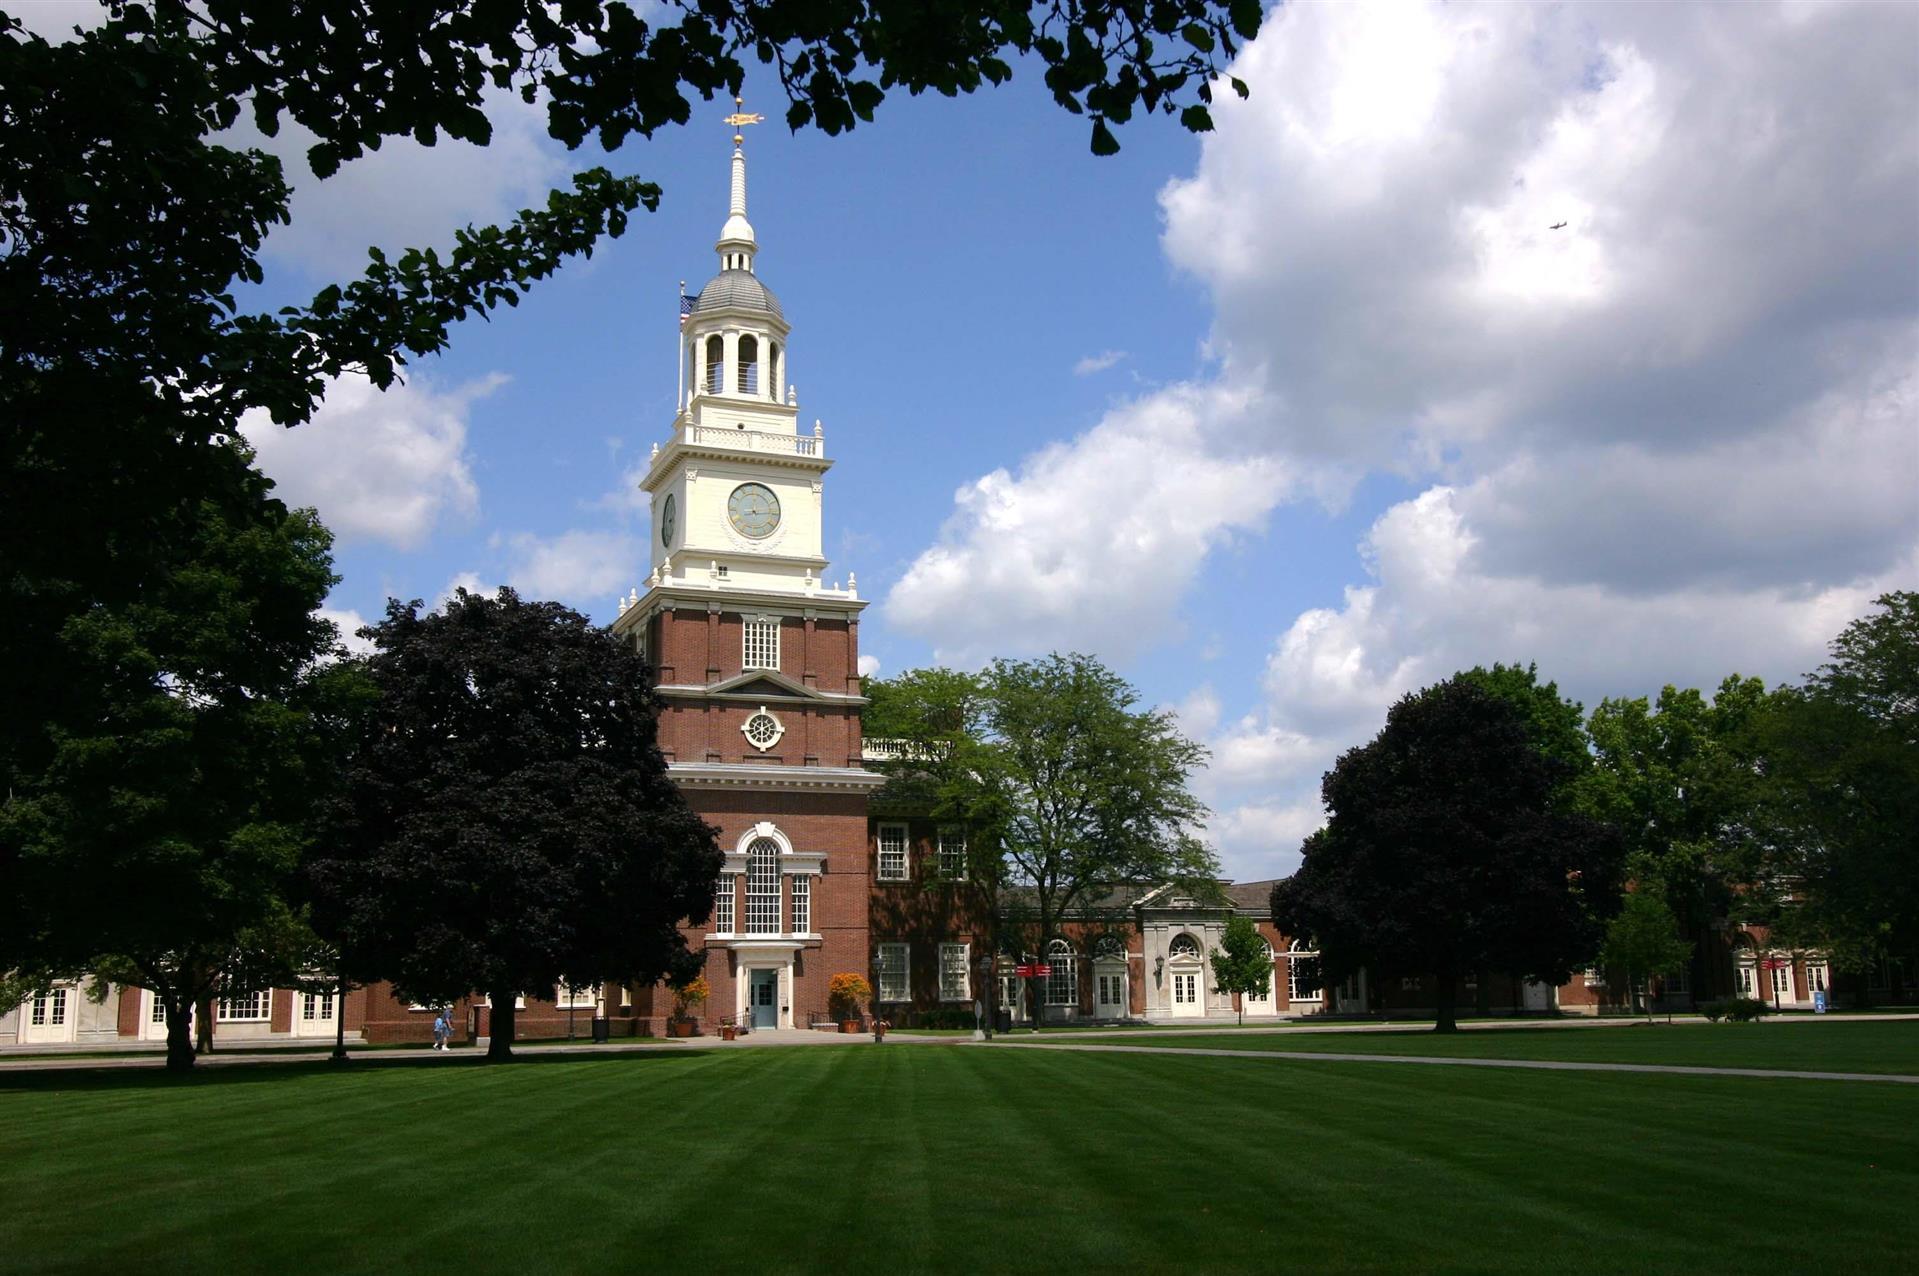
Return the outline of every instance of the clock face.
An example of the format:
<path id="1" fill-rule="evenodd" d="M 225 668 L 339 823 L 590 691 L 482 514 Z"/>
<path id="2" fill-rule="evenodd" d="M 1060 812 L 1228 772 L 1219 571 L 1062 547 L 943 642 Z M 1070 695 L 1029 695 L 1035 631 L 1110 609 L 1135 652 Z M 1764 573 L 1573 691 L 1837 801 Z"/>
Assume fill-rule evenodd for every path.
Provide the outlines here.
<path id="1" fill-rule="evenodd" d="M 728 515 L 732 526 L 743 535 L 756 539 L 767 537 L 779 526 L 780 509 L 777 497 L 769 488 L 757 483 L 745 483 L 736 488 L 728 499 Z"/>
<path id="2" fill-rule="evenodd" d="M 676 500 L 674 494 L 668 494 L 663 502 L 660 525 L 663 547 L 671 548 L 676 527 Z"/>

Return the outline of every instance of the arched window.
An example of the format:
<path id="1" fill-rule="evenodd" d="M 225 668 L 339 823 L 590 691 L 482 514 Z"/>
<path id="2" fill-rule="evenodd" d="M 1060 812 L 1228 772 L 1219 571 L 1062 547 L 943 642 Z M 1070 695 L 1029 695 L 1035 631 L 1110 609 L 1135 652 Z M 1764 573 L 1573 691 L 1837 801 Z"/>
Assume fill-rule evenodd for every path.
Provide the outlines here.
<path id="1" fill-rule="evenodd" d="M 1055 939 L 1048 944 L 1046 961 L 1052 970 L 1046 981 L 1046 1001 L 1048 1005 L 1072 1006 L 1078 1004 L 1077 957 L 1065 939 Z"/>
<path id="2" fill-rule="evenodd" d="M 745 906 L 746 934 L 776 934 L 780 931 L 781 894 L 778 844 L 770 838 L 754 839 L 748 849 Z"/>
<path id="3" fill-rule="evenodd" d="M 1294 940 L 1289 947 L 1288 962 L 1288 979 L 1289 1001 L 1318 1001 L 1324 998 L 1317 950 L 1307 949 L 1301 941 Z"/>
<path id="4" fill-rule="evenodd" d="M 1115 936 L 1108 935 L 1100 938 L 1093 947 L 1095 956 L 1103 959 L 1118 958 L 1124 956 L 1124 945 L 1122 940 Z"/>
<path id="5" fill-rule="evenodd" d="M 1188 958 L 1196 960 L 1201 956 L 1199 942 L 1189 934 L 1182 933 L 1173 940 L 1169 947 L 1169 957 L 1173 959 Z"/>
<path id="6" fill-rule="evenodd" d="M 739 337 L 738 350 L 738 379 L 737 392 L 744 396 L 758 393 L 758 365 L 759 355 L 757 339 L 749 335 Z"/>
<path id="7" fill-rule="evenodd" d="M 783 395 L 784 373 L 782 362 L 783 351 L 779 343 L 775 341 L 769 343 L 769 351 L 767 368 L 768 374 L 768 388 L 770 397 L 776 401 L 780 401 Z"/>
<path id="8" fill-rule="evenodd" d="M 717 394 L 721 392 L 723 387 L 724 344 L 721 336 L 715 334 L 708 338 L 705 345 L 705 388 L 708 393 Z"/>

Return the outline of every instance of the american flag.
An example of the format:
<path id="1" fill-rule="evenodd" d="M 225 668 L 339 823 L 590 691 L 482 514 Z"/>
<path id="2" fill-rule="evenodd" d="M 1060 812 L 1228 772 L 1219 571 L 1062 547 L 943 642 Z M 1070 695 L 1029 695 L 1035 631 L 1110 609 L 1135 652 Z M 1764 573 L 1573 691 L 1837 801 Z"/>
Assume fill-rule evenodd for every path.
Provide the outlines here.
<path id="1" fill-rule="evenodd" d="M 688 294 L 682 293 L 680 297 L 680 307 L 679 314 L 680 326 L 683 328 L 689 317 L 693 312 L 699 298 L 697 294 Z"/>

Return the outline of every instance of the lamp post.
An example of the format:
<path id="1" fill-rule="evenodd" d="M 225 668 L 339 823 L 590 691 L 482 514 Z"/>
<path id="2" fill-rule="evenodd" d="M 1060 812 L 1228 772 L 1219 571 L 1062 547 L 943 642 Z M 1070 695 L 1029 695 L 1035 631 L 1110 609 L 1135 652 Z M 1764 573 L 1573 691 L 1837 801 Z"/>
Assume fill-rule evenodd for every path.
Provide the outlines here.
<path id="1" fill-rule="evenodd" d="M 330 1062 L 337 1064 L 348 1062 L 348 1057 L 344 1044 L 344 1012 L 348 983 L 344 971 L 338 977 L 335 1004 L 336 1039 Z"/>
<path id="2" fill-rule="evenodd" d="M 989 954 L 981 957 L 977 964 L 984 989 L 984 998 L 976 998 L 976 1007 L 983 1004 L 985 1009 L 983 1025 L 976 1022 L 975 1040 L 993 1040 L 995 1017 L 994 996 L 997 982 L 994 976 L 995 958 Z"/>

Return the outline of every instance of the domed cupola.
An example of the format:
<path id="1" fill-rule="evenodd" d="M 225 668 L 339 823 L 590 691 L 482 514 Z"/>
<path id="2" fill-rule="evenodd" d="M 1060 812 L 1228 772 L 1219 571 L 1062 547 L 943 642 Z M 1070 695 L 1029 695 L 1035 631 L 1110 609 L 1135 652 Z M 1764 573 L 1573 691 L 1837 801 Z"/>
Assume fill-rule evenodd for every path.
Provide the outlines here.
<path id="1" fill-rule="evenodd" d="M 682 374 L 690 373 L 691 394 L 681 396 L 681 407 L 690 417 L 704 419 L 712 411 L 729 417 L 734 429 L 790 431 L 790 412 L 779 411 L 776 419 L 751 419 L 740 410 L 748 403 L 783 410 L 797 406 L 787 378 L 785 347 L 790 330 L 779 299 L 754 273 L 758 243 L 747 213 L 746 163 L 741 132 L 733 135 L 729 211 L 715 245 L 720 271 L 696 293 L 681 300 Z M 737 125 L 757 122 L 761 117 L 737 111 L 726 120 Z M 703 400 L 727 400 L 724 410 L 714 401 L 701 406 Z"/>
<path id="2" fill-rule="evenodd" d="M 779 300 L 749 269 L 724 270 L 700 289 L 693 313 L 701 316 L 723 310 L 742 310 L 759 312 L 784 320 Z"/>

